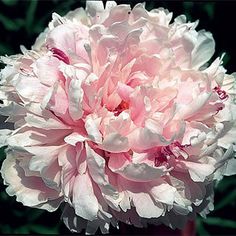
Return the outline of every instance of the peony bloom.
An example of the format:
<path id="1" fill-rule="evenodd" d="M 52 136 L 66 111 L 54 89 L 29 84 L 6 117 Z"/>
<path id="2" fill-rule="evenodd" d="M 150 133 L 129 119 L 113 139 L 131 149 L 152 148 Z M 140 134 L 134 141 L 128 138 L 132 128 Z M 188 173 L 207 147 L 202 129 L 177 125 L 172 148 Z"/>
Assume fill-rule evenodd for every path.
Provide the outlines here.
<path id="1" fill-rule="evenodd" d="M 13 124 L 12 129 L 1 130 L 0 144 L 6 147 L 6 157 L 0 170 L 9 195 L 16 195 L 16 200 L 27 206 L 54 211 L 61 205 L 63 206 L 63 221 L 72 232 L 81 232 L 84 228 L 87 234 L 94 234 L 99 227 L 102 233 L 108 233 L 110 225 L 119 228 L 119 221 L 139 227 L 145 227 L 149 224 L 164 224 L 172 228 L 183 228 L 188 219 L 194 219 L 198 213 L 203 217 L 213 209 L 214 185 L 225 175 L 236 174 L 236 162 L 234 158 L 236 126 L 236 93 L 235 74 L 228 75 L 222 64 L 222 57 L 215 59 L 211 65 L 206 64 L 214 53 L 215 45 L 212 34 L 203 30 L 196 31 L 197 22 L 187 22 L 184 14 L 171 21 L 173 14 L 162 8 L 149 11 L 145 10 L 145 4 L 138 4 L 132 9 L 127 5 L 117 5 L 112 1 L 107 1 L 105 10 L 102 1 L 87 1 L 86 9 L 79 8 L 62 17 L 54 13 L 53 18 L 48 27 L 37 39 L 31 50 L 22 49 L 22 54 L 0 58 L 7 65 L 0 73 L 1 81 L 0 98 L 3 102 L 0 109 L 0 114 L 8 117 L 6 121 Z"/>

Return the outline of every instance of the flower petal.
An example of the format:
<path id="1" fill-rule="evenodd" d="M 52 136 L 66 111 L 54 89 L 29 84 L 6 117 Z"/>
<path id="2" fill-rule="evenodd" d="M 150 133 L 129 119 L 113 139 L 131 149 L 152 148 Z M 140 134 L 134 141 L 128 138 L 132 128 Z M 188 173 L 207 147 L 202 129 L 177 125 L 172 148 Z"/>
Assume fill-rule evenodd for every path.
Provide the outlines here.
<path id="1" fill-rule="evenodd" d="M 76 215 L 88 220 L 91 221 L 97 218 L 98 208 L 98 202 L 96 197 L 93 191 L 92 183 L 88 174 L 89 173 L 86 173 L 82 175 L 77 175 L 74 182 L 73 191 L 73 200 L 72 200 Z"/>

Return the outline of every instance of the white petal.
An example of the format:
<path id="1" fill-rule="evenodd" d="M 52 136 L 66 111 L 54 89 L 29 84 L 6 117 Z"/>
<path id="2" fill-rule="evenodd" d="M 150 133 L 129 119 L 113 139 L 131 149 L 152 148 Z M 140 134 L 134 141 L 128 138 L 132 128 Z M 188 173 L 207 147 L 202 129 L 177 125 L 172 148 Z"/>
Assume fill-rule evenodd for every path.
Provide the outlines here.
<path id="1" fill-rule="evenodd" d="M 215 167 L 211 164 L 207 164 L 201 163 L 192 162 L 182 161 L 187 168 L 188 170 L 192 180 L 196 182 L 204 182 L 207 176 L 208 176 L 214 172 L 215 171 Z"/>
<path id="2" fill-rule="evenodd" d="M 93 118 L 89 116 L 87 116 L 85 123 L 85 128 L 87 132 L 90 139 L 97 143 L 101 143 L 102 141 L 102 136 L 98 128 L 100 124 L 100 119 Z"/>
<path id="3" fill-rule="evenodd" d="M 215 43 L 211 33 L 210 33 L 203 30 L 198 32 L 197 43 L 195 46 L 195 47 L 192 52 L 192 66 L 197 69 L 201 66 L 205 64 L 213 55 L 215 51 Z"/>
<path id="4" fill-rule="evenodd" d="M 176 116 L 177 119 L 187 119 L 194 115 L 208 102 L 211 95 L 211 93 L 209 92 L 204 92 L 200 94 L 197 99 L 194 99 L 190 104 L 186 105 L 179 105 L 178 103 L 178 112 Z"/>
<path id="5" fill-rule="evenodd" d="M 118 4 L 114 1 L 107 0 L 109 1 L 106 1 L 105 9 L 110 11 L 111 9 L 117 5 Z"/>
<path id="6" fill-rule="evenodd" d="M 166 173 L 165 171 L 165 167 L 153 167 L 145 163 L 132 163 L 125 165 L 122 167 L 112 171 L 119 174 L 127 179 L 134 181 L 141 182 L 147 182 L 159 178 Z"/>
<path id="7" fill-rule="evenodd" d="M 51 156 L 56 155 L 57 155 L 65 145 L 59 145 L 57 146 L 37 146 L 25 147 L 24 149 L 28 152 L 36 156 L 44 156 L 48 155 L 49 152 Z"/>
<path id="8" fill-rule="evenodd" d="M 67 203 L 63 211 L 62 216 L 63 221 L 68 228 L 69 228 L 71 232 L 75 232 L 79 233 L 84 229 L 86 229 L 87 224 L 87 220 L 84 219 L 76 215 L 73 207 L 72 207 Z"/>
<path id="9" fill-rule="evenodd" d="M 236 159 L 232 158 L 233 159 L 230 159 L 226 165 L 226 169 L 224 175 L 227 176 L 235 175 L 236 173 Z"/>
<path id="10" fill-rule="evenodd" d="M 153 198 L 157 201 L 168 204 L 173 205 L 173 203 L 175 199 L 175 195 L 176 189 L 167 183 L 163 181 L 164 182 L 156 183 L 156 185 L 151 188 L 150 193 Z"/>
<path id="11" fill-rule="evenodd" d="M 16 85 L 15 83 L 15 88 L 17 92 L 23 100 L 28 102 L 30 101 L 37 102 L 41 102 L 43 99 L 48 90 L 48 87 L 41 84 L 37 77 L 29 77 L 21 75 L 22 76 L 19 76 Z"/>
<path id="12" fill-rule="evenodd" d="M 44 130 L 36 128 L 30 127 L 23 127 L 13 132 L 15 133 L 13 133 L 7 140 L 8 144 L 9 145 L 15 148 L 19 148 L 21 149 L 25 147 L 33 146 L 37 146 L 46 144 L 48 145 L 52 145 L 68 134 L 68 130 L 54 130 L 54 133 L 50 130 Z"/>
<path id="13" fill-rule="evenodd" d="M 73 191 L 73 205 L 75 209 L 75 213 L 79 216 L 83 218 L 91 221 L 97 218 L 98 208 L 98 202 L 96 197 L 93 191 L 93 187 L 90 179 L 88 174 L 87 173 L 82 175 L 77 175 L 74 182 Z"/>
<path id="14" fill-rule="evenodd" d="M 218 140 L 219 146 L 223 147 L 224 148 L 228 149 L 231 145 L 232 144 L 236 143 L 236 124 L 234 124 L 234 125 L 223 137 Z M 234 144 L 234 149 L 236 152 L 236 147 Z"/>
<path id="15" fill-rule="evenodd" d="M 12 131 L 8 129 L 1 129 L 0 136 L 0 147 L 2 147 L 8 144 L 7 141 L 8 137 L 11 135 Z"/>
<path id="16" fill-rule="evenodd" d="M 82 117 L 83 113 L 82 104 L 84 92 L 81 86 L 82 82 L 82 80 L 78 79 L 72 79 L 69 85 L 69 89 L 68 93 L 69 97 L 69 112 L 73 120 L 78 120 Z"/>
<path id="17" fill-rule="evenodd" d="M 104 5 L 102 1 L 86 1 L 86 9 L 89 14 L 93 17 L 97 14 L 95 13 L 98 12 L 104 11 Z"/>
<path id="18" fill-rule="evenodd" d="M 145 150 L 152 148 L 156 146 L 165 146 L 171 143 L 175 137 L 174 136 L 171 140 L 167 140 L 160 134 L 152 132 L 151 130 L 146 127 L 142 128 L 138 128 L 133 131 L 129 136 L 129 139 L 130 145 L 132 149 L 133 150 L 137 152 Z"/>
<path id="19" fill-rule="evenodd" d="M 85 142 L 83 141 L 89 140 L 87 138 L 75 132 L 72 133 L 64 138 L 64 141 L 69 144 L 74 146 L 77 144 L 75 143 L 81 142 Z"/>
<path id="20" fill-rule="evenodd" d="M 116 208 L 119 200 L 119 192 L 109 183 L 107 174 L 105 172 L 105 161 L 103 157 L 102 157 L 98 154 L 86 144 L 87 161 L 89 170 L 89 172 L 94 182 L 97 183 L 103 195 L 107 200 L 112 202 L 112 206 Z"/>
<path id="21" fill-rule="evenodd" d="M 10 196 L 16 195 L 16 201 L 21 202 L 26 206 L 42 208 L 43 203 L 47 203 L 48 199 L 55 199 L 59 197 L 58 192 L 45 186 L 44 183 L 40 177 L 30 176 L 25 176 L 24 170 L 18 165 L 17 154 L 9 152 L 7 156 L 2 165 L 1 172 L 5 184 L 9 185 L 6 190 Z"/>
<path id="22" fill-rule="evenodd" d="M 140 217 L 149 218 L 153 218 L 153 217 L 157 218 L 161 216 L 164 210 L 163 209 L 161 204 L 158 205 L 154 204 L 154 203 L 149 194 L 142 192 L 138 193 L 132 193 L 132 199 L 135 206 L 136 210 Z"/>
<path id="23" fill-rule="evenodd" d="M 104 150 L 115 153 L 124 152 L 128 151 L 130 149 L 128 141 L 128 138 L 123 136 L 119 134 L 114 132 L 115 133 L 110 133 L 104 137 L 104 139 L 102 145 L 100 145 Z"/>
<path id="24" fill-rule="evenodd" d="M 26 121 L 28 125 L 35 127 L 44 129 L 48 130 L 57 129 L 70 129 L 69 127 L 61 122 L 57 119 L 52 117 L 52 115 L 48 115 L 46 110 L 45 115 L 44 117 L 40 117 L 29 113 L 28 112 L 25 118 L 25 122 Z"/>

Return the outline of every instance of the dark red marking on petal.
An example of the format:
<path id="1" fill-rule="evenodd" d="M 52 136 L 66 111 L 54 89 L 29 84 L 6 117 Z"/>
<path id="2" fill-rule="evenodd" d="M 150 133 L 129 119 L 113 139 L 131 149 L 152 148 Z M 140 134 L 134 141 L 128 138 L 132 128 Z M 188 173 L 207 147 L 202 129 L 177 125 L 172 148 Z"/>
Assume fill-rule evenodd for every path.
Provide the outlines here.
<path id="1" fill-rule="evenodd" d="M 219 113 L 219 111 L 223 110 L 224 106 L 223 105 L 218 107 L 217 108 L 215 115 Z"/>
<path id="2" fill-rule="evenodd" d="M 181 236 L 196 236 L 196 222 L 191 220 L 190 220 L 181 231 Z"/>
<path id="3" fill-rule="evenodd" d="M 183 148 L 191 146 L 190 144 L 186 144 L 184 145 L 180 144 L 180 142 L 179 141 L 175 141 L 174 143 L 173 141 L 173 145 L 179 147 L 182 151 L 183 149 Z"/>
<path id="4" fill-rule="evenodd" d="M 167 167 L 167 168 L 169 167 L 168 160 L 171 157 L 177 158 L 181 156 L 175 156 L 177 155 L 173 153 L 173 148 L 177 147 L 181 150 L 187 154 L 184 149 L 192 145 L 188 144 L 183 145 L 178 141 L 174 141 L 174 142 L 167 146 L 164 146 L 160 148 L 156 154 L 154 161 L 154 165 L 157 167 L 163 165 Z"/>
<path id="5" fill-rule="evenodd" d="M 64 52 L 57 48 L 50 48 L 50 50 L 53 54 L 53 56 L 57 58 L 67 64 L 70 64 L 69 58 L 68 57 Z"/>
<path id="6" fill-rule="evenodd" d="M 155 157 L 154 161 L 154 165 L 157 167 L 162 165 L 166 163 L 167 163 L 167 159 L 164 153 L 157 153 L 159 154 Z"/>
<path id="7" fill-rule="evenodd" d="M 114 111 L 114 115 L 117 116 L 123 111 L 128 109 L 129 107 L 129 103 L 126 102 L 122 100 L 120 104 L 116 107 Z"/>
<path id="8" fill-rule="evenodd" d="M 224 100 L 228 98 L 229 97 L 225 91 L 223 90 L 218 86 L 217 86 L 213 89 L 216 93 L 217 92 L 218 95 L 221 100 Z"/>
<path id="9" fill-rule="evenodd" d="M 166 155 L 167 156 L 171 156 L 173 154 L 171 150 L 170 151 L 170 146 L 166 146 L 162 148 L 162 153 Z"/>

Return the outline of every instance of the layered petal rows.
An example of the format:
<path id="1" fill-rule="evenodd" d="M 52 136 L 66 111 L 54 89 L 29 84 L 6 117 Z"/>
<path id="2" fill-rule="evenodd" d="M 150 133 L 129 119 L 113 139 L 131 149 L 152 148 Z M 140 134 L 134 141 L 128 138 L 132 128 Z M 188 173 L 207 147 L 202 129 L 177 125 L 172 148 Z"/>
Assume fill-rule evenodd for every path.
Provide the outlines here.
<path id="1" fill-rule="evenodd" d="M 222 64 L 222 58 L 215 59 L 210 65 L 206 64 L 214 54 L 215 44 L 211 33 L 202 30 L 196 32 L 197 22 L 187 22 L 184 14 L 171 21 L 173 14 L 164 9 L 154 9 L 150 12 L 145 9 L 145 4 L 138 4 L 132 9 L 127 5 L 120 5 L 108 0 L 104 8 L 102 1 L 87 1 L 86 9 L 79 8 L 62 17 L 54 13 L 48 27 L 38 38 L 30 51 L 22 47 L 22 54 L 0 58 L 7 65 L 0 73 L 1 80 L 0 93 L 1 105 L 0 114 L 8 117 L 6 121 L 13 124 L 12 128 L 1 130 L 0 144 L 6 147 L 6 157 L 0 170 L 9 195 L 16 195 L 16 200 L 27 206 L 53 211 L 63 204 L 63 220 L 71 231 L 80 232 L 84 229 L 87 234 L 94 234 L 99 227 L 102 233 L 108 233 L 110 225 L 119 228 L 119 221 L 139 227 L 145 227 L 149 224 L 164 224 L 173 228 L 182 228 L 189 219 L 194 219 L 197 214 L 204 216 L 213 209 L 213 186 L 225 175 L 236 174 L 236 163 L 235 159 L 236 109 L 235 97 L 236 91 L 235 74 L 228 75 Z"/>

